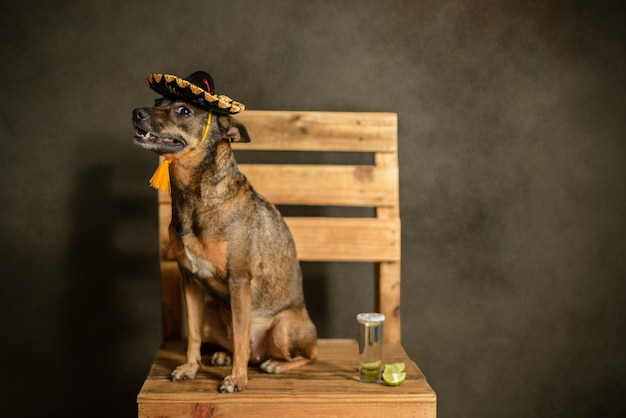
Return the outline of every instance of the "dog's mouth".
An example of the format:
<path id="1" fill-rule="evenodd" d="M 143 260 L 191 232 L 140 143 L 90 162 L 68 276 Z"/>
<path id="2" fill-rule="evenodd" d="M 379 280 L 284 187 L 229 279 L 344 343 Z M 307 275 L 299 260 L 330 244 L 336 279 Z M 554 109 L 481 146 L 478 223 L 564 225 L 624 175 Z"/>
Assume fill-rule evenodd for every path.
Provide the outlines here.
<path id="1" fill-rule="evenodd" d="M 180 138 L 169 136 L 165 136 L 146 131 L 137 127 L 135 135 L 135 140 L 139 145 L 152 150 L 163 153 L 168 152 L 174 152 L 182 150 L 186 146 L 186 142 Z"/>

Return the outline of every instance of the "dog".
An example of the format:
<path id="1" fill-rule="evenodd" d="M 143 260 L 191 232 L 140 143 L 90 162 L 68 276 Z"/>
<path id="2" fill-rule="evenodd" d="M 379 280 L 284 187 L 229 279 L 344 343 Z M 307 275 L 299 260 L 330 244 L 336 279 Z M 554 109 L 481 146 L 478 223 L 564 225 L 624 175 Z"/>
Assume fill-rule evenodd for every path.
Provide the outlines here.
<path id="1" fill-rule="evenodd" d="M 249 363 L 257 365 L 266 373 L 278 373 L 302 366 L 315 360 L 317 355 L 317 334 L 305 305 L 302 286 L 302 275 L 292 235 L 276 207 L 255 191 L 246 178 L 238 169 L 231 146 L 233 142 L 251 142 L 244 125 L 231 116 L 169 92 L 155 102 L 155 106 L 133 109 L 135 143 L 168 159 L 171 186 L 172 216 L 169 228 L 170 244 L 181 271 L 188 326 L 186 361 L 171 373 L 171 380 L 194 379 L 201 363 L 201 343 L 217 344 L 223 350 L 212 354 L 211 365 L 232 365 L 230 376 L 226 376 L 218 387 L 219 392 L 238 392 L 246 389 L 248 382 L 247 368 Z M 208 83 L 190 83 L 190 76 L 185 79 L 193 87 L 201 87 L 207 95 L 212 93 Z"/>

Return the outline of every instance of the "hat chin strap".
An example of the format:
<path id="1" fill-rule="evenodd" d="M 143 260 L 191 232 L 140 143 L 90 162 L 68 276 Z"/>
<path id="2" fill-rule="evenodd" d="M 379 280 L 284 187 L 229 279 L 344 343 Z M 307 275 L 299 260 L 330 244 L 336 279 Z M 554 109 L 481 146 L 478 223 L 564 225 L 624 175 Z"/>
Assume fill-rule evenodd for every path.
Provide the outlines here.
<path id="1" fill-rule="evenodd" d="M 156 189 L 171 194 L 171 188 L 169 167 L 173 157 L 168 157 L 161 162 L 155 171 L 149 182 L 150 186 Z M 202 138 L 197 147 L 191 150 L 178 159 L 183 159 L 196 152 L 207 138 L 212 119 L 212 112 L 209 111 L 206 126 L 204 130 Z"/>

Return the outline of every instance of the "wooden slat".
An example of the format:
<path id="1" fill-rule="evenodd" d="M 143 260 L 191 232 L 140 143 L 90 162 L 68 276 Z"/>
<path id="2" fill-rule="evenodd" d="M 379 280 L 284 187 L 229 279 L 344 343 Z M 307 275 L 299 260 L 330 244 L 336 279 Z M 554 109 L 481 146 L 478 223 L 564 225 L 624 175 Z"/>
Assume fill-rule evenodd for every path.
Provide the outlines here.
<path id="1" fill-rule="evenodd" d="M 236 116 L 246 127 L 252 139 L 250 143 L 233 145 L 235 149 L 250 150 L 307 151 L 392 152 L 396 152 L 397 136 L 397 114 L 393 113 L 355 112 L 311 112 L 289 111 L 263 111 L 247 110 Z"/>
<path id="2" fill-rule="evenodd" d="M 240 169 L 248 178 L 253 187 L 271 202 L 275 204 L 356 206 L 390 206 L 398 203 L 394 192 L 397 188 L 397 167 L 379 168 L 372 166 L 303 165 L 255 165 L 241 164 Z"/>
<path id="3" fill-rule="evenodd" d="M 140 417 L 160 416 L 179 417 L 206 416 L 244 416 L 267 417 L 283 416 L 296 417 L 310 416 L 321 417 L 344 416 L 377 417 L 395 416 L 436 417 L 436 395 L 417 366 L 399 344 L 386 344 L 383 349 L 383 363 L 405 361 L 407 378 L 401 386 L 393 387 L 377 384 L 363 384 L 358 381 L 358 350 L 356 341 L 341 339 L 319 339 L 318 344 L 318 360 L 314 363 L 282 374 L 270 375 L 261 372 L 255 367 L 248 367 L 249 385 L 245 392 L 233 394 L 218 394 L 217 388 L 222 379 L 230 372 L 230 368 L 202 365 L 196 379 L 171 383 L 167 378 L 173 369 L 184 360 L 184 343 L 167 343 L 158 351 L 153 367 L 137 398 Z"/>
<path id="4" fill-rule="evenodd" d="M 298 258 L 302 261 L 367 261 L 371 262 L 384 261 L 400 261 L 400 221 L 396 219 L 358 218 L 304 217 L 284 217 L 285 221 L 291 230 L 297 248 Z M 166 251 L 161 253 L 162 260 L 173 260 L 171 252 Z M 162 245 L 167 249 L 167 244 Z"/>
<path id="5" fill-rule="evenodd" d="M 299 259 L 303 261 L 399 261 L 400 255 L 400 220 L 382 220 L 374 218 L 327 218 L 287 217 L 285 219 L 294 237 Z"/>
<path id="6" fill-rule="evenodd" d="M 390 203 L 391 204 L 377 207 L 377 217 L 386 219 L 399 218 L 400 215 L 399 210 L 399 181 L 398 158 L 397 154 L 393 153 L 375 153 L 375 165 L 381 170 L 390 170 L 393 177 L 388 179 L 394 186 L 393 190 L 388 197 Z"/>
<path id="7" fill-rule="evenodd" d="M 161 271 L 162 310 L 163 336 L 165 341 L 179 340 L 183 337 L 182 332 L 182 318 L 183 306 L 180 273 L 177 262 L 173 261 L 161 261 L 160 265 Z"/>
<path id="8" fill-rule="evenodd" d="M 169 242 L 169 225 L 171 221 L 172 213 L 171 203 L 169 201 L 169 193 L 168 196 L 168 202 L 159 202 L 159 209 L 158 213 L 159 223 L 159 253 L 162 259 L 170 260 L 173 259 L 173 255 L 170 249 Z"/>
<path id="9" fill-rule="evenodd" d="M 256 190 L 273 204 L 350 206 L 359 207 L 392 207 L 398 205 L 397 189 L 398 167 L 357 166 L 347 165 L 300 165 L 266 164 L 240 164 L 239 167 Z M 168 203 L 172 200 L 168 193 L 159 192 L 159 199 L 160 203 Z"/>
<path id="10" fill-rule="evenodd" d="M 376 285 L 377 289 L 376 296 L 376 311 L 385 314 L 385 320 L 383 338 L 386 343 L 400 344 L 401 340 L 400 311 L 400 261 L 379 262 L 376 267 Z"/>

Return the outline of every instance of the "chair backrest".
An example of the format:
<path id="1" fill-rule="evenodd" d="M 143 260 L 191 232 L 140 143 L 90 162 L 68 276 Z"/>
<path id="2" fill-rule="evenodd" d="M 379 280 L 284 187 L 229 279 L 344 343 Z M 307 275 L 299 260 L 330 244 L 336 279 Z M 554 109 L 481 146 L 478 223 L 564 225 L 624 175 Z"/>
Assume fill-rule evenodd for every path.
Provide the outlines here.
<path id="1" fill-rule="evenodd" d="M 373 207 L 372 217 L 284 216 L 294 236 L 299 259 L 305 261 L 373 262 L 376 268 L 375 297 L 371 307 L 386 316 L 384 338 L 386 342 L 400 343 L 400 244 L 399 185 L 397 151 L 397 115 L 392 113 L 267 111 L 248 110 L 236 116 L 246 127 L 253 141 L 248 144 L 234 144 L 236 156 L 239 151 L 289 151 L 308 153 L 312 159 L 324 160 L 323 155 L 353 153 L 365 153 L 370 155 L 366 164 L 348 165 L 303 163 L 239 163 L 240 170 L 247 176 L 253 187 L 275 205 L 333 207 Z M 170 195 L 159 191 L 159 227 L 163 307 L 163 335 L 166 340 L 181 339 L 183 332 L 183 311 L 178 267 L 169 250 L 168 226 L 171 218 Z"/>

